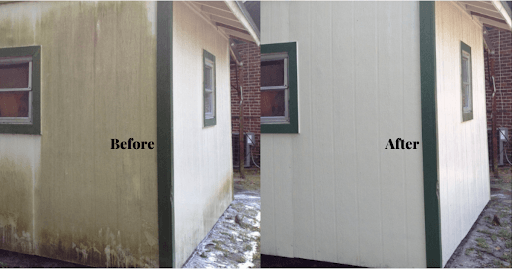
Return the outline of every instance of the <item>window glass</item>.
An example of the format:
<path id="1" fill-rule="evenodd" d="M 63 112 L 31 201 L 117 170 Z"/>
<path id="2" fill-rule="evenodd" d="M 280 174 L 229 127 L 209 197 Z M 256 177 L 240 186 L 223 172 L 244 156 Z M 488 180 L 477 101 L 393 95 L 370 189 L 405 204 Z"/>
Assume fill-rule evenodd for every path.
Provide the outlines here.
<path id="1" fill-rule="evenodd" d="M 205 90 L 212 90 L 212 68 L 210 66 L 206 65 L 205 68 Z"/>
<path id="2" fill-rule="evenodd" d="M 18 91 L 14 92 L 10 91 L 0 92 L 0 117 L 29 117 L 29 91 Z"/>
<path id="3" fill-rule="evenodd" d="M 285 116 L 285 90 L 265 90 L 261 92 L 261 116 L 265 117 L 278 116 Z"/>
<path id="4" fill-rule="evenodd" d="M 0 65 L 0 89 L 21 88 L 28 88 L 29 76 L 29 63 L 16 64 Z"/>
<path id="5" fill-rule="evenodd" d="M 284 67 L 285 69 L 284 59 L 279 59 L 281 60 L 277 60 L 265 61 L 261 62 L 261 87 L 274 86 L 283 86 L 285 81 L 284 74 Z"/>
<path id="6" fill-rule="evenodd" d="M 462 63 L 462 81 L 465 83 L 469 83 L 469 55 L 466 55 L 468 54 L 464 52 L 463 54 Z"/>

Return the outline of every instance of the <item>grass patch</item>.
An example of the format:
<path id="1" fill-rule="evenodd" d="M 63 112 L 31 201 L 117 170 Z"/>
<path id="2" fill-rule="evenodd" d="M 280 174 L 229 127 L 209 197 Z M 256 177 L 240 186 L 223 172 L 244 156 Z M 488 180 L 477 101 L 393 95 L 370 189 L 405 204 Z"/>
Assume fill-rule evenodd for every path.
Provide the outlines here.
<path id="1" fill-rule="evenodd" d="M 502 257 L 504 259 L 508 261 L 508 262 L 512 262 L 512 253 L 510 252 L 505 252 Z"/>
<path id="2" fill-rule="evenodd" d="M 489 246 L 485 239 L 483 238 L 476 238 L 477 243 L 477 247 L 478 246 L 484 249 L 487 249 Z"/>
<path id="3" fill-rule="evenodd" d="M 207 258 L 207 256 L 204 252 L 200 254 L 200 257 L 203 258 Z"/>
<path id="4" fill-rule="evenodd" d="M 6 266 L 8 265 L 2 262 L 0 262 L 0 267 L 3 268 L 9 268 L 9 266 Z"/>
<path id="5" fill-rule="evenodd" d="M 505 247 L 508 248 L 512 248 L 512 239 L 510 239 L 505 242 Z"/>
<path id="6" fill-rule="evenodd" d="M 245 263 L 246 261 L 244 257 L 240 256 L 235 260 L 239 263 Z"/>
<path id="7" fill-rule="evenodd" d="M 495 242 L 496 242 L 497 238 L 498 237 L 494 234 L 492 234 L 491 237 L 492 241 Z"/>
<path id="8" fill-rule="evenodd" d="M 260 189 L 260 177 L 259 173 L 255 174 L 250 173 L 246 173 L 245 178 L 246 179 L 240 179 L 239 174 L 235 173 L 234 177 L 236 178 L 235 181 L 235 187 L 238 187 L 244 190 L 253 190 L 259 191 Z"/>
<path id="9" fill-rule="evenodd" d="M 492 234 L 492 232 L 488 230 L 478 230 L 478 232 L 490 235 Z"/>
<path id="10" fill-rule="evenodd" d="M 478 258 L 482 259 L 482 252 L 479 250 L 477 250 L 477 254 Z"/>
<path id="11" fill-rule="evenodd" d="M 476 249 L 472 248 L 467 248 L 465 251 L 465 255 L 469 255 Z"/>
<path id="12" fill-rule="evenodd" d="M 253 261 L 258 260 L 262 259 L 261 258 L 261 254 L 258 252 L 254 252 L 256 253 L 253 253 L 252 259 Z"/>
<path id="13" fill-rule="evenodd" d="M 502 228 L 498 233 L 499 236 L 505 238 L 511 238 L 512 236 L 511 232 L 506 229 Z"/>
<path id="14" fill-rule="evenodd" d="M 249 244 L 245 246 L 244 249 L 245 251 L 249 251 L 252 250 L 252 246 Z"/>

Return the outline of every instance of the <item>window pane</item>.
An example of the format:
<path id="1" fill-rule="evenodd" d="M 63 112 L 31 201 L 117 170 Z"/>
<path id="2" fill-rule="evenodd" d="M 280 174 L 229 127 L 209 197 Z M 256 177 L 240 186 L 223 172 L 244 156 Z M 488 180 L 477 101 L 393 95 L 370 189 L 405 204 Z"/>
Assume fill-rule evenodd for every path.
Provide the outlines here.
<path id="1" fill-rule="evenodd" d="M 29 105 L 29 92 L 25 91 L 19 92 L 0 92 L 0 117 L 28 117 Z"/>
<path id="2" fill-rule="evenodd" d="M 261 92 L 261 117 L 278 116 L 285 116 L 285 90 L 265 90 Z"/>
<path id="3" fill-rule="evenodd" d="M 211 90 L 212 88 L 213 81 L 212 80 L 212 68 L 208 66 L 205 66 L 204 70 L 205 74 L 204 73 L 205 81 L 205 88 Z"/>
<path id="4" fill-rule="evenodd" d="M 213 94 L 211 93 L 205 93 L 205 113 L 213 113 Z"/>
<path id="5" fill-rule="evenodd" d="M 265 61 L 261 62 L 261 87 L 272 86 L 284 86 L 284 58 L 279 60 Z"/>
<path id="6" fill-rule="evenodd" d="M 468 81 L 469 83 L 469 63 L 468 58 L 464 57 L 462 59 L 462 81 L 467 83 Z"/>
<path id="7" fill-rule="evenodd" d="M 0 65 L 0 88 L 6 89 L 7 88 L 28 88 L 29 72 L 29 63 L 18 64 L 4 65 Z"/>
<path id="8" fill-rule="evenodd" d="M 464 89 L 465 89 L 464 92 L 463 96 L 464 100 L 464 107 L 469 109 L 470 107 L 470 85 L 463 85 L 465 86 Z"/>

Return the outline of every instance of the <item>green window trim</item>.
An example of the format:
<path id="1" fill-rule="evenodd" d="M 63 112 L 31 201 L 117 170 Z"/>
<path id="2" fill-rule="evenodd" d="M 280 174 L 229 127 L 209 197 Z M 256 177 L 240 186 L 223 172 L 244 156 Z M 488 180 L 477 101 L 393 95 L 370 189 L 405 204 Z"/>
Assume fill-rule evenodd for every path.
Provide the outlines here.
<path id="1" fill-rule="evenodd" d="M 216 67 L 215 56 L 207 51 L 203 49 L 203 109 L 204 127 L 212 126 L 216 125 L 216 102 L 217 104 L 216 97 Z M 207 68 L 208 66 L 212 67 L 213 71 L 212 78 L 212 92 L 208 92 L 207 85 Z M 207 116 L 206 108 L 207 102 L 207 95 L 212 93 L 212 104 L 210 104 L 213 109 L 212 116 Z"/>
<path id="2" fill-rule="evenodd" d="M 40 75 L 41 63 L 40 59 L 41 51 L 41 46 L 30 46 L 26 47 L 6 48 L 0 49 L 0 58 L 7 57 L 25 57 L 29 56 L 32 57 L 31 96 L 31 123 L 13 124 L 15 123 L 0 123 L 0 133 L 9 134 L 33 134 L 40 135 L 41 131 L 40 116 L 41 112 L 40 105 L 40 92 L 41 88 Z"/>
<path id="3" fill-rule="evenodd" d="M 462 121 L 464 122 L 473 119 L 473 94 L 472 75 L 472 71 L 471 64 L 472 66 L 471 53 L 471 47 L 461 41 L 460 53 L 461 61 L 461 103 Z M 469 54 L 469 58 L 468 73 L 469 92 L 465 94 L 465 86 L 463 77 L 463 73 L 464 57 L 465 53 Z M 469 108 L 466 108 L 464 104 L 464 97 L 466 94 L 469 95 Z"/>
<path id="4" fill-rule="evenodd" d="M 297 59 L 297 46 L 296 42 L 290 42 L 286 43 L 278 43 L 261 45 L 261 54 L 279 53 L 286 52 L 288 55 L 288 87 L 289 92 L 288 109 L 289 123 L 283 124 L 261 124 L 261 133 L 299 133 L 298 122 L 298 102 Z"/>

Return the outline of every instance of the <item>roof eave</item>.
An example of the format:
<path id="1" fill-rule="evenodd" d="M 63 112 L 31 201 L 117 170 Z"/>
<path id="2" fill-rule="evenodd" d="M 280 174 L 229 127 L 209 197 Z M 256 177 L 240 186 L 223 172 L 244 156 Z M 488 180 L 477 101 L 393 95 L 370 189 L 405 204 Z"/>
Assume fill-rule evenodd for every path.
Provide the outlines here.
<path id="1" fill-rule="evenodd" d="M 249 14 L 245 9 L 242 4 L 238 3 L 238 1 L 224 1 L 235 17 L 239 20 L 249 33 L 253 39 L 253 40 L 259 47 L 260 43 L 260 35 L 259 31 L 254 22 Z"/>

